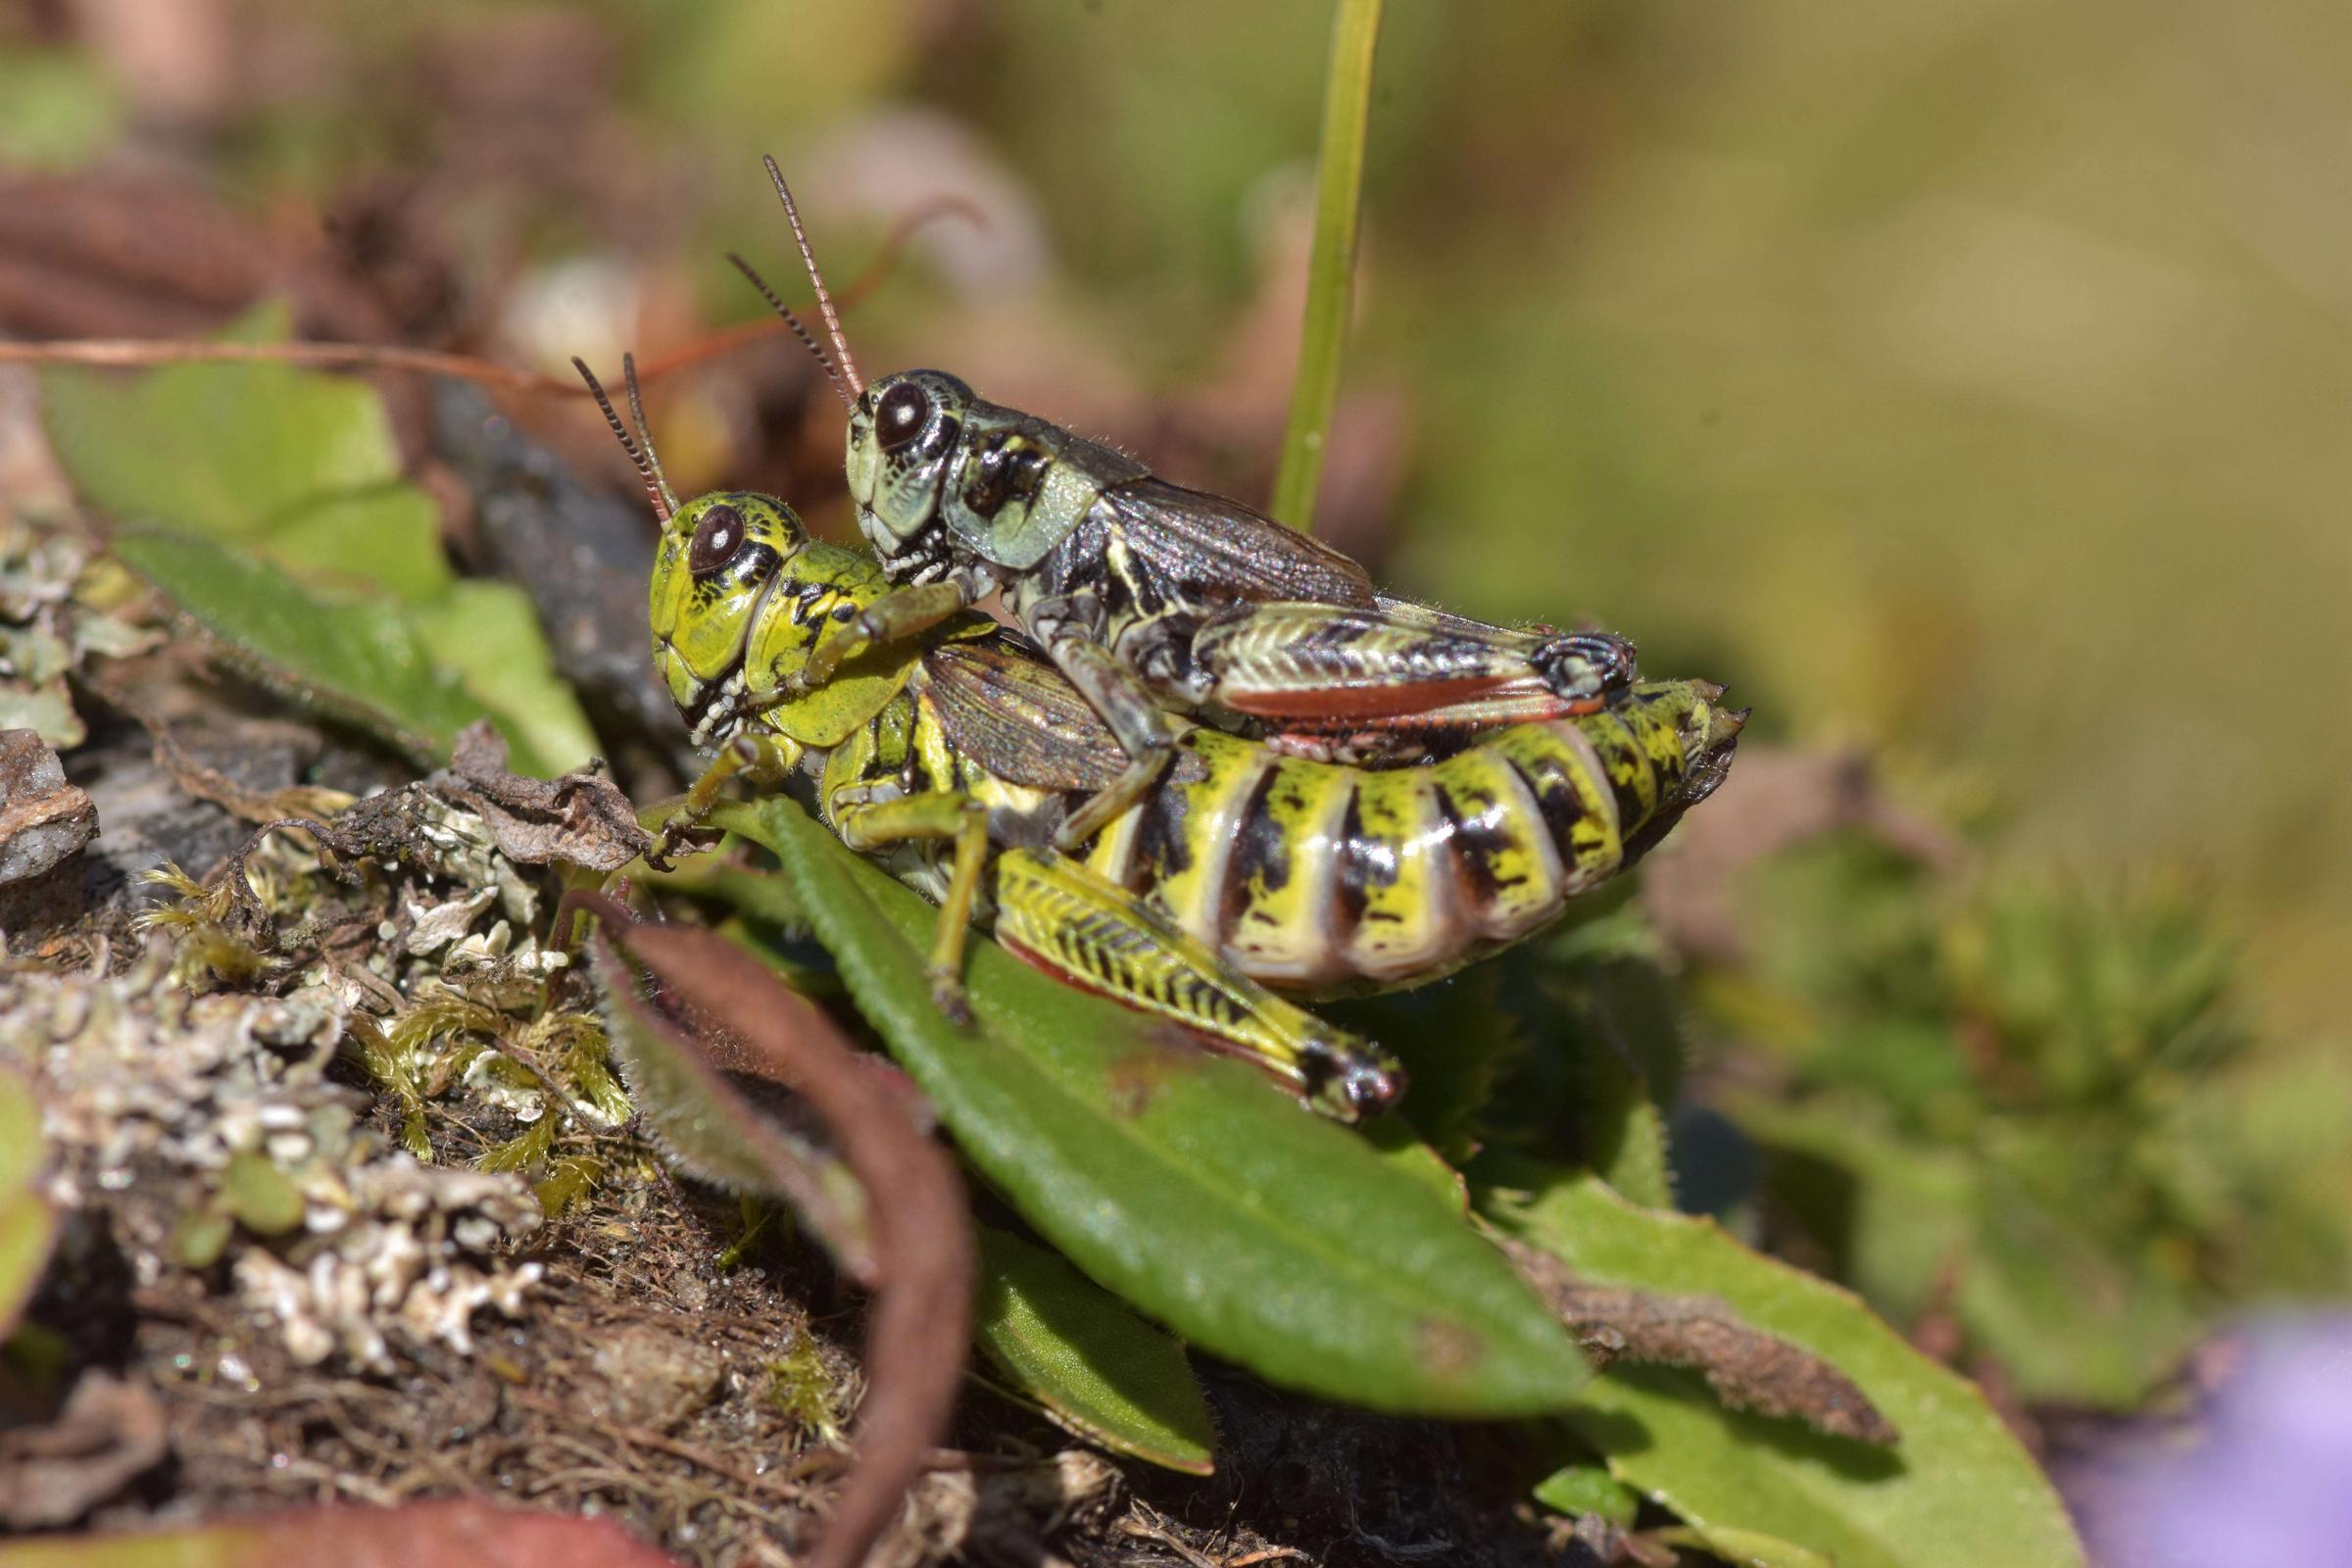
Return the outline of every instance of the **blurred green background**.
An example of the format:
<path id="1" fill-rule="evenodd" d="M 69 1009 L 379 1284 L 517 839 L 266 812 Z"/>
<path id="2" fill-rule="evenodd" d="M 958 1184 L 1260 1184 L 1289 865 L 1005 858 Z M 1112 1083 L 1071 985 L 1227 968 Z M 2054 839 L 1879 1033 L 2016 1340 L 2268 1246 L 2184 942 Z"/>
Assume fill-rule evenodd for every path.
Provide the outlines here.
<path id="1" fill-rule="evenodd" d="M 2065 1037 L 2073 1007 L 2143 1008 L 2103 1060 L 2168 1059 L 2195 1099 L 2204 1004 L 2216 959 L 2175 915 L 2235 940 L 2258 1092 L 2231 1136 L 2286 1165 L 2351 1096 L 2339 973 L 2352 942 L 2352 729 L 2336 717 L 2352 538 L 2352 10 L 2320 0 L 2180 6 L 1966 0 L 1857 6 L 1625 0 L 1502 8 L 1390 0 L 1374 107 L 1363 274 L 1323 512 L 1328 532 L 1404 590 L 1488 617 L 1592 618 L 1637 637 L 1648 669 L 1728 680 L 1767 741 L 1866 750 L 1903 808 L 1963 831 L 1991 894 L 1928 939 L 1853 901 L 1875 870 L 1829 870 L 1832 910 L 1790 870 L 1765 901 L 1848 963 L 1836 983 L 1779 982 L 1833 1017 L 1853 991 L 1866 1053 L 1901 992 L 1923 1016 L 1990 1018 L 2005 1037 Z M 936 363 L 996 397 L 1128 443 L 1173 476 L 1263 499 L 1287 399 L 1330 12 L 1323 4 L 772 0 L 527 5 L 475 0 L 46 0 L 0 32 L 0 163 L 58 172 L 121 166 L 191 180 L 296 245 L 371 192 L 379 248 L 419 262 L 411 335 L 546 367 L 672 349 L 761 309 L 721 259 L 734 246 L 804 298 L 758 154 L 782 160 L 839 286 L 899 219 L 944 193 L 976 205 L 986 223 L 936 220 L 849 326 L 866 370 Z M 661 388 L 655 419 L 681 481 L 774 482 L 838 529 L 838 417 L 782 341 Z M 2087 936 L 2020 888 L 2088 889 L 2144 911 Z M 2323 1285 L 2341 1262 L 2270 1275 Z"/>

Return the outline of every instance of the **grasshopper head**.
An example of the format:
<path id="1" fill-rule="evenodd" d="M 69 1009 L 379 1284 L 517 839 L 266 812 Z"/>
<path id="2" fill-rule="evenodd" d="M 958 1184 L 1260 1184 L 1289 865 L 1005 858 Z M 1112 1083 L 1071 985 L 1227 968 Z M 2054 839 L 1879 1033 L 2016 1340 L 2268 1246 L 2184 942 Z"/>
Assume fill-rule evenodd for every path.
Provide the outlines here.
<path id="1" fill-rule="evenodd" d="M 958 442 L 975 396 L 964 382 L 942 371 L 917 369 L 889 374 L 869 384 L 852 408 L 848 425 L 847 464 L 849 487 L 870 540 L 887 555 L 933 523 L 939 514 L 943 483 L 956 459 Z"/>
<path id="2" fill-rule="evenodd" d="M 889 587 L 872 563 L 856 553 L 811 540 L 792 508 L 773 498 L 745 491 L 705 495 L 680 506 L 664 526 L 652 578 L 650 615 L 656 662 L 698 745 L 722 745 L 755 710 L 802 721 L 826 717 L 823 690 L 781 706 L 774 701 L 804 671 L 812 650 Z M 798 734 L 799 722 L 781 726 L 805 742 L 829 743 L 834 724 L 817 722 L 818 733 Z"/>

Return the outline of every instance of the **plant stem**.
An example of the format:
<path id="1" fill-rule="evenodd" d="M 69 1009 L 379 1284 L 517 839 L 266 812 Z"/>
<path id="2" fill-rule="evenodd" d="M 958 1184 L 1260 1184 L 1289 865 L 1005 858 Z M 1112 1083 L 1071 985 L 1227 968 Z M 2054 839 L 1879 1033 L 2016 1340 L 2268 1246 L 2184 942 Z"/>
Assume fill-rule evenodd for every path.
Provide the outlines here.
<path id="1" fill-rule="evenodd" d="M 1299 361 L 1272 504 L 1274 516 L 1311 533 L 1331 421 L 1337 399 L 1341 356 L 1348 321 L 1359 228 L 1361 190 L 1374 64 L 1384 0 L 1338 0 L 1327 82 L 1317 180 L 1316 214 Z"/>

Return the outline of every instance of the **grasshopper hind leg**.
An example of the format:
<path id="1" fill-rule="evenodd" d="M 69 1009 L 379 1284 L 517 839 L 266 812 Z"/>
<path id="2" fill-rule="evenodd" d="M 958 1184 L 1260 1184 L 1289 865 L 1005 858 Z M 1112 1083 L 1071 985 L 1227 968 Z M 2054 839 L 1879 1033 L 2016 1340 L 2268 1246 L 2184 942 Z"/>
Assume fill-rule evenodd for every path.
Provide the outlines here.
<path id="1" fill-rule="evenodd" d="M 1177 930 L 1136 898 L 1074 860 L 1049 853 L 1010 850 L 999 857 L 995 881 L 996 934 L 1004 947 L 1049 972 L 1134 1007 L 1172 1020 L 1219 1050 L 1248 1059 L 1323 1113 L 1349 1124 L 1385 1110 L 1400 1099 L 1406 1084 L 1401 1066 L 1373 1044 L 1275 996 Z"/>

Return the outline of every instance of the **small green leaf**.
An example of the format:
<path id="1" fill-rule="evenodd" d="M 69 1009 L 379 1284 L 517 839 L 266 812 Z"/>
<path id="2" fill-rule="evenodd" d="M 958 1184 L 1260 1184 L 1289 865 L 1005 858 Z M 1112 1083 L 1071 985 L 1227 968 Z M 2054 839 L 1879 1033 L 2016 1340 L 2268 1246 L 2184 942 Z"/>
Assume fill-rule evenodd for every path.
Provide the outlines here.
<path id="1" fill-rule="evenodd" d="M 0 1341 L 8 1337 L 40 1278 L 60 1222 L 52 1206 L 31 1188 L 45 1156 L 40 1110 L 28 1086 L 12 1071 L 0 1070 Z"/>
<path id="2" fill-rule="evenodd" d="M 981 1347 L 1000 1369 L 1063 1426 L 1098 1446 L 1178 1471 L 1200 1475 L 1213 1473 L 1214 1429 L 1182 1347 L 1051 1252 L 985 1225 L 977 1230 L 982 1265 L 975 1323 Z"/>
<path id="3" fill-rule="evenodd" d="M 252 1152 L 237 1152 L 230 1156 L 223 1179 L 222 1197 L 231 1215 L 246 1228 L 261 1236 L 284 1235 L 302 1224 L 306 1206 L 303 1195 L 291 1178 L 266 1155 Z"/>
<path id="4" fill-rule="evenodd" d="M 436 663 L 416 620 L 400 608 L 380 601 L 339 601 L 312 594 L 270 564 L 192 537 L 158 529 L 134 528 L 117 534 L 114 552 L 216 638 L 232 664 L 307 709 L 370 731 L 425 767 L 445 762 L 457 733 L 485 710 L 452 671 Z M 509 723 L 502 723 L 518 770 L 551 777 L 550 760 Z"/>
<path id="5" fill-rule="evenodd" d="M 923 961 L 938 911 L 848 851 L 789 801 L 725 806 L 712 820 L 770 848 L 851 992 L 974 1163 L 1037 1231 L 1089 1275 L 1198 1346 L 1285 1386 L 1388 1411 L 1471 1417 L 1563 1410 L 1589 1372 L 1559 1323 L 1429 1184 L 1391 1167 L 1362 1139 L 1300 1108 L 1241 1064 L 1188 1047 L 1139 1015 L 1047 978 L 986 941 L 975 942 L 966 976 L 977 1026 L 955 1028 L 931 1004 Z"/>
<path id="6" fill-rule="evenodd" d="M 1557 1512 L 1579 1516 L 1595 1516 L 1619 1526 L 1630 1526 L 1638 1513 L 1641 1496 L 1612 1476 L 1600 1465 L 1573 1463 L 1560 1468 L 1537 1484 L 1532 1493 L 1538 1502 Z"/>
<path id="7" fill-rule="evenodd" d="M 342 717 L 381 730 L 423 763 L 443 761 L 455 730 L 486 709 L 498 721 L 522 771 L 548 775 L 583 761 L 597 747 L 572 693 L 559 680 L 527 597 L 510 584 L 454 580 L 440 542 L 438 510 L 426 492 L 407 481 L 382 400 L 366 382 L 275 363 L 174 365 L 130 377 L 62 367 L 44 377 L 44 408 L 53 447 L 80 493 L 132 533 L 163 529 L 260 555 L 331 592 L 306 604 L 332 604 L 333 635 L 306 633 L 296 647 L 269 636 L 307 616 L 302 604 L 225 600 L 185 579 L 158 582 L 225 641 L 246 646 L 291 693 L 317 695 Z M 229 340 L 268 343 L 287 336 L 285 308 L 266 304 L 228 329 Z M 435 688 L 450 685 L 444 671 L 455 671 L 472 707 L 462 711 Z M 365 590 L 364 601 L 338 604 L 333 590 Z M 331 657 L 336 641 L 349 645 L 348 658 Z"/>
<path id="8" fill-rule="evenodd" d="M 131 376 L 62 367 L 44 375 L 44 411 L 53 448 L 80 493 L 120 523 L 147 522 L 259 549 L 296 569 L 331 571 L 416 602 L 444 593 L 452 577 L 439 543 L 438 512 L 428 496 L 403 477 L 399 449 L 378 394 L 364 381 L 274 363 L 173 365 Z M 260 306 L 222 335 L 234 342 L 274 342 L 288 336 L 284 306 Z"/>
<path id="9" fill-rule="evenodd" d="M 1887 1451 L 1821 1435 L 1790 1421 L 1726 1411 L 1690 1371 L 1621 1363 L 1594 1381 L 1567 1420 L 1583 1440 L 1605 1456 L 1613 1474 L 1671 1508 L 1711 1541 L 1722 1531 L 1793 1542 L 1847 1568 L 2066 1568 L 2084 1559 L 2056 1493 L 1973 1385 L 1918 1352 L 1848 1293 L 1744 1248 L 1708 1220 L 1636 1206 L 1586 1173 L 1495 1160 L 1481 1167 L 1482 1208 L 1507 1230 L 1561 1260 L 1590 1283 L 1718 1297 L 1750 1323 L 1837 1365 L 1900 1432 L 1899 1447 Z"/>
<path id="10" fill-rule="evenodd" d="M 1524 1051 L 1523 1030 L 1499 1001 L 1499 973 L 1491 965 L 1435 985 L 1334 1004 L 1327 1010 L 1334 1021 L 1380 1043 L 1398 1056 L 1409 1074 L 1410 1087 L 1403 1117 L 1449 1162 L 1464 1163 L 1478 1151 L 1477 1121 L 1506 1061 Z"/>
<path id="11" fill-rule="evenodd" d="M 172 1250 L 184 1267 L 198 1270 L 207 1269 L 220 1259 L 234 1232 L 234 1221 L 229 1214 L 209 1202 L 185 1211 L 172 1229 Z"/>
<path id="12" fill-rule="evenodd" d="M 1668 1208 L 1674 1203 L 1673 1172 L 1668 1152 L 1665 1115 L 1648 1095 L 1642 1080 L 1605 1049 L 1588 1049 L 1579 1064 L 1587 1092 L 1581 1108 L 1585 1159 L 1598 1176 L 1629 1199 L 1651 1207 Z"/>

